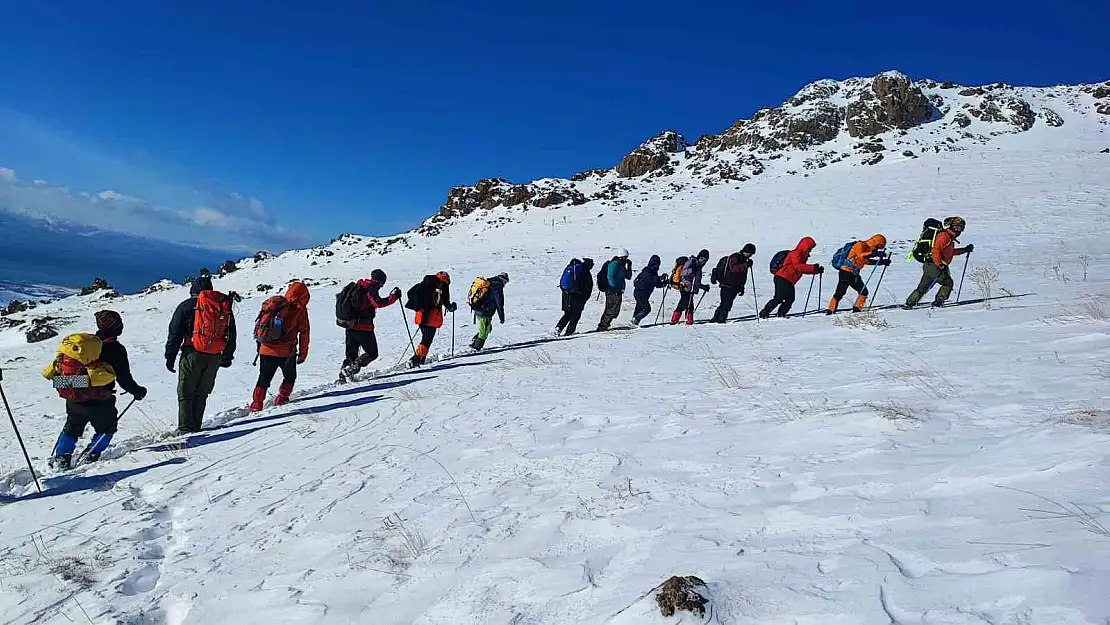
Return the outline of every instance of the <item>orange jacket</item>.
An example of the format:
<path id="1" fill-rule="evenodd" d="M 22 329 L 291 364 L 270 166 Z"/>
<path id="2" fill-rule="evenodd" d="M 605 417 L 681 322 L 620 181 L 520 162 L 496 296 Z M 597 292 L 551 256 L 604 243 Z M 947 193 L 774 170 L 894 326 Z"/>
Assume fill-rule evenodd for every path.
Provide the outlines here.
<path id="1" fill-rule="evenodd" d="M 878 250 L 886 247 L 886 237 L 880 234 L 877 234 L 864 241 L 858 241 L 849 251 L 845 260 L 845 264 L 837 269 L 843 269 L 857 273 L 865 266 L 869 264 L 874 264 L 878 261 L 870 256 Z"/>
<path id="2" fill-rule="evenodd" d="M 283 334 L 281 339 L 269 344 L 259 344 L 259 355 L 287 358 L 296 354 L 301 362 L 307 357 L 310 343 L 310 324 L 307 308 L 310 298 L 309 290 L 302 282 L 293 282 L 288 288 L 284 297 L 288 303 L 287 308 L 283 316 Z"/>
<path id="3" fill-rule="evenodd" d="M 962 249 L 955 249 L 956 237 L 950 230 L 943 230 L 936 235 L 934 239 L 931 255 L 932 262 L 938 267 L 944 267 L 949 265 L 952 261 L 953 257 L 965 253 Z"/>

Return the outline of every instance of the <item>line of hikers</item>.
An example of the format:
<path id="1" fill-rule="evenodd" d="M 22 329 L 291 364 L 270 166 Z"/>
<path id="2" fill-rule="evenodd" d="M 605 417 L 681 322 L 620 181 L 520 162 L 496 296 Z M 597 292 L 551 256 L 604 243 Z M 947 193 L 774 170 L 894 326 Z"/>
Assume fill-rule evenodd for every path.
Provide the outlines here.
<path id="1" fill-rule="evenodd" d="M 96 433 L 78 458 L 78 462 L 96 462 L 110 445 L 123 413 L 118 411 L 115 392 L 116 383 L 136 401 L 144 400 L 148 391 L 133 379 L 126 349 L 119 341 L 124 327 L 121 315 L 108 309 L 95 314 L 97 329 L 94 334 L 76 333 L 62 338 L 54 359 L 41 371 L 65 401 L 67 418 L 48 462 L 53 469 L 71 469 L 77 444 L 87 426 L 91 425 Z M 192 281 L 189 298 L 179 303 L 170 321 L 164 355 L 167 370 L 178 375 L 178 435 L 201 431 L 208 397 L 214 389 L 219 369 L 233 366 L 237 333 L 232 302 L 240 300 L 235 292 L 225 294 L 215 290 L 210 277 L 203 276 Z M 270 387 L 278 371 L 283 375 L 273 406 L 288 404 L 297 376 L 297 366 L 307 361 L 311 337 L 308 309 L 310 293 L 304 282 L 292 281 L 283 295 L 265 299 L 254 324 L 258 375 L 249 406 L 250 413 L 262 410 Z M 401 290 L 395 287 L 385 299 L 379 294 L 388 277 L 378 268 L 368 278 L 349 283 L 336 297 L 336 324 L 345 329 L 345 355 L 339 378 L 348 379 L 379 356 L 374 325 L 375 310 L 392 305 L 401 298 Z M 414 310 L 414 322 L 422 336 L 409 363 L 412 367 L 424 365 L 437 330 L 444 324 L 444 311 L 454 313 L 457 308 L 449 294 L 450 276 L 445 272 L 427 276 L 409 290 L 405 307 Z M 467 298 L 479 327 L 470 345 L 475 351 L 483 348 L 491 332 L 494 315 L 504 324 L 504 289 L 510 279 L 505 272 L 491 278 L 476 277 Z"/>
<path id="2" fill-rule="evenodd" d="M 695 255 L 677 257 L 670 273 L 660 274 L 662 259 L 653 254 L 632 283 L 635 305 L 632 324 L 637 327 L 652 311 L 651 298 L 656 289 L 678 290 L 680 298 L 668 322 L 672 325 L 682 322 L 692 326 L 696 308 L 710 286 L 704 283 L 704 269 L 710 258 L 710 251 L 703 249 Z M 954 256 L 972 252 L 975 246 L 955 247 L 956 240 L 967 224 L 961 217 L 949 217 L 942 222 L 932 218 L 925 220 L 923 231 L 907 257 L 923 264 L 923 274 L 918 286 L 907 298 L 904 306 L 911 309 L 936 284 L 941 285 L 932 306 L 943 306 L 955 284 L 949 268 Z M 887 240 L 883 234 L 876 234 L 867 239 L 848 241 L 832 256 L 831 264 L 838 274 L 837 284 L 825 310 L 826 314 L 834 314 L 850 288 L 858 293 L 851 311 L 859 312 L 865 309 L 869 291 L 861 273 L 866 266 L 889 266 L 892 258 L 886 250 Z M 773 277 L 774 293 L 757 315 L 762 318 L 787 316 L 795 300 L 795 285 L 806 275 L 823 275 L 825 267 L 808 262 L 817 241 L 807 235 L 791 250 L 782 250 L 772 257 L 768 267 Z M 586 304 L 594 291 L 594 259 L 575 259 L 568 263 L 561 276 L 562 314 L 556 325 L 556 335 L 566 336 L 575 334 Z M 754 276 L 755 245 L 747 242 L 741 250 L 720 258 L 710 275 L 710 283 L 720 285 L 720 302 L 712 317 L 713 323 L 727 322 L 736 297 L 744 295 L 749 274 Z M 628 280 L 632 280 L 632 264 L 627 249 L 618 249 L 611 259 L 602 264 L 596 274 L 596 288 L 605 298 L 604 309 L 596 330 L 606 332 L 619 314 Z"/>
<path id="3" fill-rule="evenodd" d="M 115 383 L 139 402 L 148 392 L 132 378 L 126 348 L 119 341 L 125 325 L 116 311 L 104 310 L 95 313 L 96 333 L 67 335 L 60 343 L 55 358 L 41 371 L 65 401 L 67 417 L 50 459 L 50 467 L 68 469 L 82 432 L 91 424 L 96 432 L 79 459 L 84 462 L 97 461 L 110 444 L 122 415 L 116 408 Z M 170 321 L 164 355 L 167 370 L 178 375 L 178 434 L 200 432 L 208 397 L 213 390 L 219 369 L 233 366 L 237 334 L 232 304 L 239 295 L 217 292 L 206 275 L 192 281 L 189 298 L 179 304 Z M 310 347 L 309 290 L 302 282 L 292 281 L 283 295 L 265 299 L 253 325 L 259 374 L 248 406 L 251 412 L 262 410 L 271 383 L 280 369 L 283 378 L 273 404 L 279 406 L 289 402 L 297 376 L 297 365 L 305 363 Z M 379 268 L 368 278 L 349 283 L 336 295 L 335 322 L 345 330 L 345 354 L 339 380 L 348 380 L 379 356 L 374 323 L 377 310 L 398 302 L 403 292 L 395 287 L 384 299 L 380 293 L 388 278 Z M 661 258 L 654 254 L 632 283 L 636 305 L 632 322 L 638 326 L 652 311 L 650 299 L 656 289 L 677 289 L 680 297 L 669 323 L 693 325 L 697 294 L 710 291 L 702 273 L 711 256 L 705 248 L 692 257 L 678 257 L 670 274 L 660 274 Z M 954 247 L 966 224 L 959 216 L 943 220 L 926 219 L 923 232 L 907 256 L 923 264 L 922 278 L 904 304 L 911 309 L 936 283 L 940 286 L 932 306 L 943 306 L 954 285 L 950 266 L 955 256 L 973 252 L 974 246 Z M 424 365 L 436 333 L 444 325 L 444 313 L 458 310 L 448 290 L 452 281 L 446 271 L 426 276 L 409 290 L 404 308 L 412 310 L 421 337 L 418 345 L 409 334 L 413 352 L 409 365 Z M 831 259 L 839 280 L 825 313 L 833 314 L 849 288 L 859 293 L 851 310 L 863 311 L 869 292 L 860 272 L 868 265 L 889 266 L 885 235 L 877 234 L 866 240 L 846 242 Z M 774 295 L 758 314 L 786 316 L 795 299 L 795 285 L 805 275 L 822 275 L 824 267 L 808 262 L 816 241 L 807 235 L 794 249 L 777 252 L 769 263 L 775 286 Z M 466 296 L 478 328 L 470 347 L 482 350 L 491 332 L 493 316 L 505 323 L 505 289 L 510 277 L 504 272 L 491 278 L 477 277 Z M 594 286 L 593 259 L 573 259 L 564 270 L 560 282 L 563 314 L 557 324 L 557 334 L 573 335 Z M 749 242 L 738 252 L 722 257 L 710 274 L 710 282 L 721 286 L 721 300 L 712 321 L 725 323 L 736 297 L 743 295 L 757 249 Z M 620 311 L 624 292 L 633 273 L 628 251 L 620 249 L 596 274 L 597 287 L 605 296 L 605 306 L 597 330 L 607 330 Z"/>

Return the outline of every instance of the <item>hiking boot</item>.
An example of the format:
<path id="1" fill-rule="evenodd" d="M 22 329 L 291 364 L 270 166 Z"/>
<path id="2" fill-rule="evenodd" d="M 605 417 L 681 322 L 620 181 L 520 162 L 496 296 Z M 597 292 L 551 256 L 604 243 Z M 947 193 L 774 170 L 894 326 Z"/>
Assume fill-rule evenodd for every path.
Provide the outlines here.
<path id="1" fill-rule="evenodd" d="M 293 385 L 286 383 L 282 383 L 279 388 L 279 391 L 274 400 L 274 406 L 280 406 L 289 403 L 291 394 L 293 390 Z"/>
<path id="2" fill-rule="evenodd" d="M 939 308 L 944 306 L 944 302 L 942 301 L 933 301 L 931 305 L 932 308 Z"/>
<path id="3" fill-rule="evenodd" d="M 825 312 L 826 316 L 835 314 L 835 310 L 831 309 L 826 309 Z"/>
<path id="4" fill-rule="evenodd" d="M 670 321 L 670 325 L 674 325 L 678 324 L 681 318 L 681 312 L 676 310 L 672 314 Z"/>
<path id="5" fill-rule="evenodd" d="M 862 312 L 863 309 L 861 307 L 857 306 L 853 306 L 851 310 L 853 313 L 857 313 Z"/>
<path id="6" fill-rule="evenodd" d="M 101 457 L 101 452 L 90 451 L 83 454 L 81 458 L 83 462 L 87 463 L 92 462 L 97 462 Z"/>
<path id="7" fill-rule="evenodd" d="M 51 457 L 48 462 L 48 466 L 53 469 L 58 470 L 68 470 L 72 468 L 72 454 L 65 454 Z"/>
<path id="8" fill-rule="evenodd" d="M 267 393 L 265 388 L 257 387 L 253 389 L 252 400 L 248 409 L 250 413 L 260 412 L 263 408 Z"/>
<path id="9" fill-rule="evenodd" d="M 694 324 L 694 320 L 693 313 L 687 313 L 685 316 L 685 325 L 690 326 Z"/>

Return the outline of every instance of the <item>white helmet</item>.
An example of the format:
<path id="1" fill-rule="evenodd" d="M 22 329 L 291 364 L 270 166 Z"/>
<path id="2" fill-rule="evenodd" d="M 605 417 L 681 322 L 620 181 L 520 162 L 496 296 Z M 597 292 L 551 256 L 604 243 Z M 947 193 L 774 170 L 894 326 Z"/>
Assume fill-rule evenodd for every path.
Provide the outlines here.
<path id="1" fill-rule="evenodd" d="M 628 250 L 625 248 L 618 248 L 616 251 L 616 256 L 622 258 L 626 258 L 630 255 L 629 254 Z"/>

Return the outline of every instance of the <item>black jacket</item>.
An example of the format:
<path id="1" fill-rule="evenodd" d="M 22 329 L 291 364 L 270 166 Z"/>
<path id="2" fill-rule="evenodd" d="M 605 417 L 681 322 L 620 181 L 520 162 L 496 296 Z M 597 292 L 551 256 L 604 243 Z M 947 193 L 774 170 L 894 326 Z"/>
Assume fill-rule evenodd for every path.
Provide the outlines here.
<path id="1" fill-rule="evenodd" d="M 126 348 L 115 338 L 107 338 L 100 332 L 96 332 L 97 336 L 101 338 L 102 342 L 101 352 L 99 360 L 113 368 L 117 382 L 123 390 L 133 395 L 139 394 L 138 390 L 141 388 L 132 377 Z M 114 383 L 108 386 L 114 389 Z"/>
<path id="2" fill-rule="evenodd" d="M 740 253 L 734 253 L 721 259 L 714 271 L 715 282 L 717 282 L 722 286 L 743 292 L 752 262 Z"/>
<path id="3" fill-rule="evenodd" d="M 165 360 L 168 362 L 176 359 L 179 351 L 186 352 L 194 351 L 192 344 L 193 325 L 196 308 L 197 297 L 195 295 L 180 303 L 176 309 L 170 322 L 165 350 Z M 222 354 L 222 363 L 227 364 L 232 362 L 236 346 L 236 329 L 234 315 L 233 313 L 229 316 L 228 335 L 225 348 Z"/>

